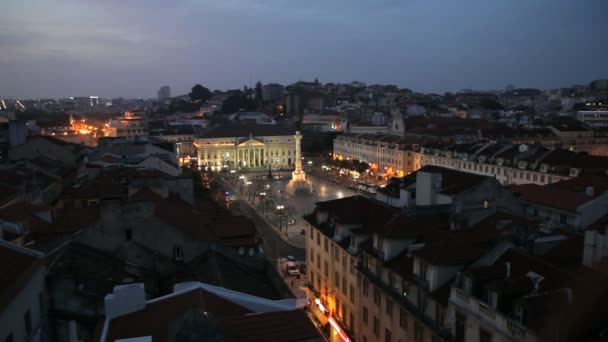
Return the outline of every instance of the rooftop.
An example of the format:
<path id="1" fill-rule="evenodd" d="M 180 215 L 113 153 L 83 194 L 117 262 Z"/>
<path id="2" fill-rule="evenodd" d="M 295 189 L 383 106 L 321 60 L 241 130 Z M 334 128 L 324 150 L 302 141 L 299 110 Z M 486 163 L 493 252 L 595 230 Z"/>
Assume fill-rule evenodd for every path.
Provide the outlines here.
<path id="1" fill-rule="evenodd" d="M 280 127 L 275 125 L 247 124 L 239 124 L 232 124 L 216 127 L 198 136 L 198 138 L 218 138 L 241 137 L 249 137 L 250 135 L 255 137 L 266 136 L 292 136 L 295 134 L 295 130 L 291 128 Z"/>

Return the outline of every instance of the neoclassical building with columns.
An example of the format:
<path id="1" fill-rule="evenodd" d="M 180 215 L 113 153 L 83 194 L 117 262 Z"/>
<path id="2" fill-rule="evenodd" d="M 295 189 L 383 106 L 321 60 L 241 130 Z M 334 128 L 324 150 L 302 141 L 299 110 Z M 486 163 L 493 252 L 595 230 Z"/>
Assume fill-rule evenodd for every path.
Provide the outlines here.
<path id="1" fill-rule="evenodd" d="M 296 167 L 296 152 L 302 136 L 293 129 L 269 125 L 247 124 L 232 124 L 215 128 L 194 139 L 194 144 L 197 150 L 198 165 L 202 168 L 209 168 L 216 170 L 223 168 L 267 168 L 270 163 L 273 167 L 290 168 Z"/>

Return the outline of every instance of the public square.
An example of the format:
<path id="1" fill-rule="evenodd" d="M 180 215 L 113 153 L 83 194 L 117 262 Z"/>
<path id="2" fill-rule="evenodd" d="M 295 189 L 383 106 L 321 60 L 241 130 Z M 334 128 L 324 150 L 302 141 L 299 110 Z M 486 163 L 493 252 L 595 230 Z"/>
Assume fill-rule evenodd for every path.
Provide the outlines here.
<path id="1" fill-rule="evenodd" d="M 303 216 L 312 212 L 316 202 L 331 200 L 356 195 L 355 191 L 348 188 L 347 182 L 338 182 L 328 175 L 324 177 L 307 172 L 305 185 L 292 182 L 289 172 L 275 172 L 272 179 L 268 177 L 268 172 L 259 171 L 255 172 L 234 172 L 224 174 L 222 178 L 229 185 L 232 190 L 228 190 L 227 199 L 232 205 L 241 201 L 246 203 L 251 208 L 274 230 L 275 234 L 291 246 L 301 249 L 305 248 L 305 224 Z"/>

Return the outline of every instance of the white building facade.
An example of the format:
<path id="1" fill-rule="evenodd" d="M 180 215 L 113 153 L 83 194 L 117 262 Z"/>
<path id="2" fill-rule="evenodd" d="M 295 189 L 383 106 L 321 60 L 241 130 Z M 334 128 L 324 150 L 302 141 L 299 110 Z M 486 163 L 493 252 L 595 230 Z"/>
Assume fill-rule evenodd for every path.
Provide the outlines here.
<path id="1" fill-rule="evenodd" d="M 270 165 L 277 168 L 293 168 L 296 160 L 296 145 L 299 140 L 295 138 L 299 133 L 289 129 L 268 125 L 239 125 L 234 125 L 219 127 L 195 139 L 194 144 L 197 150 L 198 165 L 202 168 L 208 168 L 215 170 L 226 168 L 266 168 Z"/>

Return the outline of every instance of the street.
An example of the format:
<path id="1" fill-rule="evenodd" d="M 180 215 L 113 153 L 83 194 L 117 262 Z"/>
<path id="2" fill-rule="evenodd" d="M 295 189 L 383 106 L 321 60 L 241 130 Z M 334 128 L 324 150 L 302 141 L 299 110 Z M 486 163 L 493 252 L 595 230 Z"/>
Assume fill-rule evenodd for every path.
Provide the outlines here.
<path id="1" fill-rule="evenodd" d="M 304 215 L 312 212 L 315 206 L 315 202 L 331 200 L 355 195 L 355 192 L 326 179 L 309 174 L 306 175 L 306 185 L 307 191 L 299 191 L 303 184 L 295 184 L 287 179 L 268 179 L 263 172 L 225 175 L 218 179 L 224 190 L 230 203 L 231 209 L 252 219 L 264 241 L 263 248 L 270 259 L 284 258 L 290 255 L 301 261 L 305 260 L 305 246 L 306 240 Z"/>

